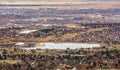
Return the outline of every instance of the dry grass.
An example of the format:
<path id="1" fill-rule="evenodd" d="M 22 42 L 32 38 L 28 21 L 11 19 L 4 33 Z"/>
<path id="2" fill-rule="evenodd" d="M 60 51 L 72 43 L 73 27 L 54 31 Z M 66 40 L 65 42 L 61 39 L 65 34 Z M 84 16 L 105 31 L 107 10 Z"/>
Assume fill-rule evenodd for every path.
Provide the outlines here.
<path id="1" fill-rule="evenodd" d="M 116 69 L 112 68 L 113 69 L 95 69 L 98 70 L 120 70 L 120 69 Z"/>
<path id="2" fill-rule="evenodd" d="M 75 37 L 77 34 L 78 33 L 68 33 L 70 34 L 65 34 L 61 36 L 62 38 L 67 39 Z"/>
<path id="3" fill-rule="evenodd" d="M 14 64 L 19 62 L 20 64 L 21 62 L 21 60 L 0 60 L 0 63 L 5 63 Z"/>
<path id="4" fill-rule="evenodd" d="M 58 36 L 60 37 L 53 36 L 55 35 L 44 37 L 40 37 L 36 38 L 32 37 L 28 38 L 20 37 L 8 38 L 3 41 L 2 39 L 2 42 L 0 40 L 1 43 L 5 42 L 47 42 L 51 40 L 55 40 L 61 37 L 62 38 L 66 39 L 75 37 L 76 36 L 82 34 L 96 31 L 100 31 L 104 29 L 109 29 L 107 28 L 98 28 L 96 29 L 92 28 L 88 30 L 83 32 L 84 31 L 75 33 L 70 33 L 62 35 Z"/>
<path id="5" fill-rule="evenodd" d="M 39 41 L 44 41 L 42 42 L 52 40 L 56 38 L 53 36 L 46 36 L 48 37 L 43 37 L 39 38 Z"/>
<path id="6" fill-rule="evenodd" d="M 61 36 L 62 38 L 67 39 L 72 38 L 78 35 L 91 32 L 98 31 L 102 31 L 104 29 L 108 29 L 106 28 L 98 28 L 96 29 L 92 28 L 84 32 L 80 32 L 74 33 L 65 34 Z"/>

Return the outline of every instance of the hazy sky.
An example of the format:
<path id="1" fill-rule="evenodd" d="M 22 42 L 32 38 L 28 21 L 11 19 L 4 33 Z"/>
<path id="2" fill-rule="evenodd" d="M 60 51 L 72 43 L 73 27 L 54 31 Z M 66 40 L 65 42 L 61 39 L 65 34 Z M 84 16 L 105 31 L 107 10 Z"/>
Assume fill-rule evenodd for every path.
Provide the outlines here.
<path id="1" fill-rule="evenodd" d="M 98 1 L 103 2 L 112 2 L 110 1 L 115 2 L 120 2 L 120 0 L 0 0 L 0 4 L 36 4 L 49 3 L 57 3 L 55 2 L 59 3 L 63 2 L 64 3 L 74 3 L 75 2 L 77 3 L 80 2 L 78 3 L 83 2 L 94 2 Z"/>

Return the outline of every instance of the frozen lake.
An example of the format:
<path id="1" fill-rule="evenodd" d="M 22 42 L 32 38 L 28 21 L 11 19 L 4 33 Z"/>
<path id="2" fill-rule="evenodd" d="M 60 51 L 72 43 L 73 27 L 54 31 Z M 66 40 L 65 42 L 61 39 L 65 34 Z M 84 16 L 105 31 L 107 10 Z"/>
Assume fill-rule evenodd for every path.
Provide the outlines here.
<path id="1" fill-rule="evenodd" d="M 79 43 L 57 43 L 47 42 L 45 43 L 40 43 L 37 48 L 26 48 L 23 49 L 29 49 L 27 50 L 31 49 L 35 49 L 40 48 L 38 49 L 60 49 L 64 50 L 68 48 L 73 49 L 79 48 L 77 49 L 82 48 L 87 48 L 100 47 L 100 45 L 98 44 L 93 44 Z M 39 47 L 39 46 L 40 46 L 41 47 Z"/>

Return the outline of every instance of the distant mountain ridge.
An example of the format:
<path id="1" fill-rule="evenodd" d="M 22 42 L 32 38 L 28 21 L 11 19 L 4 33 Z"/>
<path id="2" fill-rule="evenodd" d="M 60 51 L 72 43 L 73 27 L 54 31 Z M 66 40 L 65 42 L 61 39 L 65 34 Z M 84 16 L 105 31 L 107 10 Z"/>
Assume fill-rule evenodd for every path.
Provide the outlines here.
<path id="1" fill-rule="evenodd" d="M 112 2 L 116 1 L 120 1 L 120 0 L 1 0 L 1 2 L 21 2 L 22 1 L 27 2 L 25 1 L 30 2 L 35 2 L 35 1 L 39 2 L 43 1 L 41 2 L 79 2 L 84 1 L 82 2 L 87 1 L 104 1 L 102 2 L 110 1 L 114 1 Z"/>

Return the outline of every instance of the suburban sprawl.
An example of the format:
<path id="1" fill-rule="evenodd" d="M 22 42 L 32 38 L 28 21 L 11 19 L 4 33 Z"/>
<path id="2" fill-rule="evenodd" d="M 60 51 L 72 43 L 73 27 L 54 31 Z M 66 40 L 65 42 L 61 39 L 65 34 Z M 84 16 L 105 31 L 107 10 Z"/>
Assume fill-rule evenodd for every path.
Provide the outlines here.
<path id="1" fill-rule="evenodd" d="M 51 5 L 8 5 L 0 4 L 0 70 L 119 70 L 120 68 L 120 11 L 119 4 L 111 5 L 113 6 L 118 6 L 116 7 L 112 7 L 106 4 L 107 6 L 103 8 L 96 4 L 95 3 L 96 7 L 95 7 L 91 4 L 85 4 L 81 5 L 77 4 L 71 4 L 55 5 L 57 4 Z M 84 8 L 80 7 L 84 5 Z"/>

